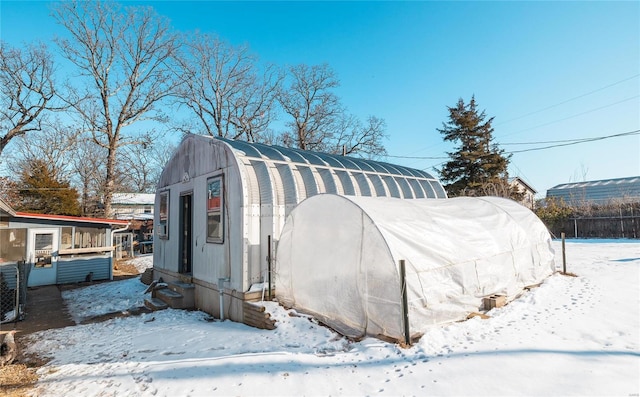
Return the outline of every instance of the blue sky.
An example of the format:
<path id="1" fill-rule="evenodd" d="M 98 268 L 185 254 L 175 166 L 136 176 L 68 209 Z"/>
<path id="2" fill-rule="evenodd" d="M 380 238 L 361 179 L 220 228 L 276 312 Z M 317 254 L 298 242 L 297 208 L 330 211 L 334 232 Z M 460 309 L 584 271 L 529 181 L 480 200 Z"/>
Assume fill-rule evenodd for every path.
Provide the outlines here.
<path id="1" fill-rule="evenodd" d="M 386 119 L 389 137 L 385 143 L 390 156 L 387 161 L 430 171 L 444 160 L 407 158 L 412 157 L 443 157 L 451 148 L 436 130 L 447 120 L 447 106 L 453 106 L 460 97 L 467 102 L 474 94 L 479 107 L 494 117 L 495 139 L 508 152 L 549 145 L 512 145 L 516 143 L 544 142 L 605 136 L 640 130 L 640 2 L 330 2 L 299 2 L 138 1 L 126 3 L 151 5 L 161 14 L 170 18 L 175 29 L 183 31 L 198 30 L 214 33 L 234 44 L 248 44 L 261 61 L 283 65 L 328 63 L 340 77 L 341 85 L 336 91 L 349 111 L 363 118 L 373 115 Z M 640 175 L 640 134 L 582 144 L 514 154 L 511 161 L 510 175 L 524 177 L 543 197 L 548 188 L 564 182 L 613 178 Z M 38 39 L 47 42 L 56 34 L 65 34 L 48 15 L 48 2 L 4 1 L 0 3 L 0 37 L 13 45 Z"/>

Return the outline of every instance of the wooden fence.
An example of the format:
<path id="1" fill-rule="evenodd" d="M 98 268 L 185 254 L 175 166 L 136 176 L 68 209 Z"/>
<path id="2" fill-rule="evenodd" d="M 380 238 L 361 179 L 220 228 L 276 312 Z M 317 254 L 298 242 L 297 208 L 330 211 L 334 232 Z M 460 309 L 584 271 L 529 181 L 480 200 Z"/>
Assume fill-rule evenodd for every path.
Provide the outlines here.
<path id="1" fill-rule="evenodd" d="M 611 205 L 599 207 L 578 208 L 572 217 L 557 222 L 549 228 L 554 236 L 559 237 L 563 231 L 567 238 L 621 238 L 640 239 L 640 203 L 636 203 L 629 205 Z"/>

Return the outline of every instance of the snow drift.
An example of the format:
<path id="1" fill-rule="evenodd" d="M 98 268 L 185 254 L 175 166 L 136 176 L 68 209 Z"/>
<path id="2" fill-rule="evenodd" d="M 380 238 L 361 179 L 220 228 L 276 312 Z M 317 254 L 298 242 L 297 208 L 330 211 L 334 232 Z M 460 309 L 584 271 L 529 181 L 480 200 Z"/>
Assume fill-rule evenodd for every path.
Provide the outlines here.
<path id="1" fill-rule="evenodd" d="M 545 226 L 530 210 L 511 200 L 493 197 L 472 198 L 465 197 L 442 200 L 404 200 L 381 197 L 351 197 L 323 194 L 306 199 L 293 210 L 285 222 L 278 246 L 276 268 L 276 295 L 283 305 L 310 313 L 343 334 L 352 337 L 368 335 L 403 340 L 404 328 L 399 260 L 405 260 L 410 331 L 414 335 L 424 331 L 427 326 L 463 319 L 481 308 L 483 298 L 493 294 L 505 295 L 509 301 L 527 286 L 537 284 L 553 273 L 555 268 L 550 236 Z"/>

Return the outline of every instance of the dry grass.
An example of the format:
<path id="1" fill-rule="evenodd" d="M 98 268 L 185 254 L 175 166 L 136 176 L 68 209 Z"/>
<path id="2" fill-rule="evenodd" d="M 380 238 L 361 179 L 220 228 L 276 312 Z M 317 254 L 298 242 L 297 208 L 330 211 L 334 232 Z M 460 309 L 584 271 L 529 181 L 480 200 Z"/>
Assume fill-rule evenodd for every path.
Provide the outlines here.
<path id="1" fill-rule="evenodd" d="M 19 354 L 16 361 L 12 364 L 0 367 L 0 396 L 15 397 L 24 397 L 28 396 L 32 393 L 38 378 L 36 371 L 47 363 L 50 359 L 43 359 L 37 355 Z"/>
<path id="2" fill-rule="evenodd" d="M 37 367 L 30 367 L 21 363 L 4 366 L 0 368 L 0 387 L 2 396 L 13 397 L 21 397 L 28 396 L 33 389 L 38 377 L 36 373 Z"/>
<path id="3" fill-rule="evenodd" d="M 126 277 L 127 276 L 132 276 L 139 275 L 140 273 L 137 268 L 133 265 L 127 263 L 128 259 L 126 260 L 118 260 L 114 263 L 114 267 L 113 272 L 114 277 L 122 276 Z"/>
<path id="4" fill-rule="evenodd" d="M 16 360 L 13 364 L 7 365 L 0 367 L 0 396 L 15 397 L 23 397 L 31 395 L 33 393 L 38 377 L 37 371 L 51 360 L 48 358 L 43 358 L 36 354 L 25 354 L 19 350 Z M 21 343 L 22 339 L 16 342 Z"/>
<path id="5" fill-rule="evenodd" d="M 467 316 L 467 320 L 468 320 L 475 317 L 479 317 L 482 319 L 487 319 L 491 318 L 490 316 L 483 313 L 477 312 L 472 312 Z"/>

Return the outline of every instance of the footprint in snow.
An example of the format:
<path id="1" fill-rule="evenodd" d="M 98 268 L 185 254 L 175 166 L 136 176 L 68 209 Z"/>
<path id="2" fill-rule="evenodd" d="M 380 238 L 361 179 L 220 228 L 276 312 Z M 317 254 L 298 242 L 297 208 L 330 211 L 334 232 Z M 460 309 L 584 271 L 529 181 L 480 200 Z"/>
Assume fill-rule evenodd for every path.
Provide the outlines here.
<path id="1" fill-rule="evenodd" d="M 163 352 L 160 354 L 165 355 L 181 355 L 186 353 L 184 352 Z"/>

